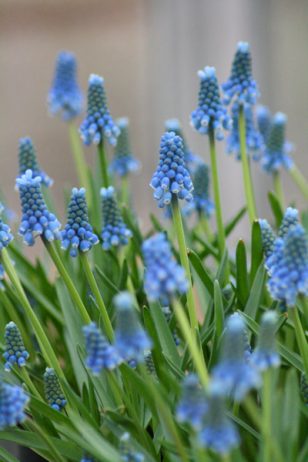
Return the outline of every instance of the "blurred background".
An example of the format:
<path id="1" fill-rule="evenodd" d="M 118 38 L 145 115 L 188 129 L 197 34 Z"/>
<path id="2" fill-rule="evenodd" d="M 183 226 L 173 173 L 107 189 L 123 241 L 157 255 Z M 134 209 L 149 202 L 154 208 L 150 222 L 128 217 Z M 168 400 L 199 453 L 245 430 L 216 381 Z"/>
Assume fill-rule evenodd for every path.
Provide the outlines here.
<path id="1" fill-rule="evenodd" d="M 208 160 L 209 156 L 207 138 L 193 132 L 189 125 L 190 112 L 196 107 L 199 82 L 197 71 L 207 65 L 216 66 L 220 82 L 225 81 L 229 74 L 231 63 L 237 42 L 241 40 L 250 42 L 253 56 L 253 71 L 261 91 L 261 103 L 269 106 L 274 111 L 283 111 L 289 116 L 288 138 L 296 144 L 296 162 L 303 172 L 307 170 L 308 120 L 308 99 L 307 84 L 308 56 L 306 49 L 308 38 L 308 0 L 37 0 L 1 0 L 0 22 L 1 106 L 0 141 L 0 185 L 8 200 L 10 206 L 19 212 L 18 195 L 13 189 L 17 168 L 18 138 L 28 135 L 34 139 L 41 165 L 55 181 L 53 191 L 63 220 L 63 188 L 76 184 L 75 170 L 72 162 L 66 125 L 57 118 L 51 118 L 47 112 L 46 97 L 53 75 L 55 58 L 60 49 L 72 50 L 77 56 L 79 65 L 79 82 L 86 93 L 88 75 L 93 72 L 104 75 L 109 106 L 113 117 L 126 116 L 130 118 L 134 152 L 143 164 L 143 171 L 132 180 L 137 211 L 146 225 L 149 210 L 157 210 L 148 184 L 158 159 L 158 150 L 165 119 L 176 117 L 180 119 L 191 149 Z M 222 141 L 218 153 L 224 214 L 227 220 L 244 204 L 241 165 L 232 157 L 226 157 Z M 254 164 L 253 173 L 260 217 L 267 214 L 266 195 L 272 181 Z M 283 176 L 288 199 L 300 201 L 300 196 L 288 178 Z M 85 148 L 88 162 L 92 164 L 95 157 L 95 148 Z M 245 221 L 240 231 L 245 234 Z"/>

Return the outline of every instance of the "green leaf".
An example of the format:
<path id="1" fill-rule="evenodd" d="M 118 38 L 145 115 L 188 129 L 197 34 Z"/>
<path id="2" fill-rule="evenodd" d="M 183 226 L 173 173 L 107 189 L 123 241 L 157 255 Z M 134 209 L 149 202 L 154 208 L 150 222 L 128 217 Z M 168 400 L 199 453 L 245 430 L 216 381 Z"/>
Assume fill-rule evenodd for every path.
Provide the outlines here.
<path id="1" fill-rule="evenodd" d="M 7 451 L 5 449 L 0 447 L 0 453 L 1 461 L 4 462 L 20 462 L 20 461 Z"/>
<path id="2" fill-rule="evenodd" d="M 262 262 L 260 266 L 257 271 L 248 299 L 244 309 L 244 312 L 253 319 L 255 319 L 259 306 L 260 306 L 263 294 L 263 291 L 266 279 L 266 271 Z"/>
<path id="3" fill-rule="evenodd" d="M 274 217 L 275 217 L 276 227 L 279 228 L 283 218 L 283 212 L 281 208 L 280 203 L 277 197 L 274 193 L 270 191 L 268 194 L 268 197 L 269 201 Z"/>
<path id="4" fill-rule="evenodd" d="M 251 257 L 250 280 L 250 286 L 252 285 L 257 271 L 263 260 L 263 256 L 262 235 L 261 228 L 258 220 L 255 220 L 252 226 L 252 242 Z"/>
<path id="5" fill-rule="evenodd" d="M 300 406 L 298 380 L 295 369 L 293 369 L 288 371 L 286 383 L 281 404 L 283 407 L 283 413 L 281 421 L 281 427 L 280 438 L 281 446 L 284 447 L 284 454 L 287 455 L 287 460 L 290 462 L 297 460 L 297 448 L 299 432 L 300 416 Z"/>
<path id="6" fill-rule="evenodd" d="M 248 275 L 247 270 L 247 261 L 245 243 L 241 240 L 239 240 L 236 250 L 236 270 L 237 292 L 238 300 L 241 308 L 245 307 L 249 293 Z"/>
<path id="7" fill-rule="evenodd" d="M 155 231 L 160 232 L 164 232 L 165 230 L 164 228 L 159 221 L 156 216 L 152 213 L 150 215 L 150 219 L 152 224 Z"/>
<path id="8" fill-rule="evenodd" d="M 188 256 L 191 263 L 203 284 L 206 288 L 212 297 L 214 296 L 214 286 L 212 278 L 207 271 L 198 256 L 193 250 L 189 249 L 188 252 Z"/>

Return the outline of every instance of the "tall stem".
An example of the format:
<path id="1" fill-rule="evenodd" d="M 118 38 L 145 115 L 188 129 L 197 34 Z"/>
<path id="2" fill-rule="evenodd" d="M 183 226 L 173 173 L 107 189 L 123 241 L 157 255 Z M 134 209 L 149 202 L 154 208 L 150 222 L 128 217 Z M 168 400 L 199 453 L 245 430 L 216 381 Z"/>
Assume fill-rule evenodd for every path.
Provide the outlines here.
<path id="1" fill-rule="evenodd" d="M 84 154 L 78 132 L 76 127 L 73 123 L 69 123 L 69 133 L 71 148 L 73 155 L 76 169 L 80 186 L 86 188 L 87 193 L 88 197 L 87 198 L 90 204 L 90 196 L 89 198 L 90 190 L 88 176 L 88 166 L 86 162 Z"/>
<path id="2" fill-rule="evenodd" d="M 292 312 L 295 331 L 295 333 L 299 350 L 302 358 L 306 377 L 308 377 L 308 345 L 306 337 L 302 326 L 297 307 L 290 308 L 291 313 Z"/>
<path id="3" fill-rule="evenodd" d="M 183 226 L 181 214 L 177 197 L 174 196 L 172 200 L 172 211 L 174 226 L 177 236 L 179 247 L 180 257 L 181 263 L 186 272 L 186 276 L 188 280 L 189 286 L 187 294 L 187 302 L 190 321 L 191 327 L 193 331 L 198 325 L 197 318 L 197 314 L 195 306 L 193 293 L 192 286 L 192 280 L 185 239 L 184 231 Z"/>
<path id="4" fill-rule="evenodd" d="M 107 188 L 110 184 L 108 172 L 108 168 L 106 156 L 104 146 L 104 141 L 102 138 L 102 140 L 98 145 L 98 155 L 100 164 L 101 172 L 103 187 Z"/>
<path id="5" fill-rule="evenodd" d="M 294 163 L 293 165 L 289 170 L 293 180 L 296 184 L 305 198 L 307 201 L 308 199 L 308 182 L 301 172 Z"/>
<path id="6" fill-rule="evenodd" d="M 263 462 L 271 462 L 271 450 L 272 428 L 271 421 L 272 417 L 271 406 L 272 406 L 271 399 L 272 392 L 271 391 L 271 370 L 264 371 L 263 380 L 262 407 L 262 422 L 263 444 Z"/>
<path id="7" fill-rule="evenodd" d="M 244 108 L 241 104 L 239 111 L 239 132 L 240 142 L 241 160 L 243 172 L 244 184 L 248 212 L 251 223 L 253 223 L 256 218 L 257 220 L 257 215 L 254 195 L 249 162 L 246 147 L 246 128 L 245 123 Z"/>
<path id="8" fill-rule="evenodd" d="M 275 193 L 277 197 L 280 204 L 282 210 L 284 210 L 284 197 L 282 184 L 281 180 L 281 176 L 279 172 L 274 172 L 273 175 L 273 180 Z"/>

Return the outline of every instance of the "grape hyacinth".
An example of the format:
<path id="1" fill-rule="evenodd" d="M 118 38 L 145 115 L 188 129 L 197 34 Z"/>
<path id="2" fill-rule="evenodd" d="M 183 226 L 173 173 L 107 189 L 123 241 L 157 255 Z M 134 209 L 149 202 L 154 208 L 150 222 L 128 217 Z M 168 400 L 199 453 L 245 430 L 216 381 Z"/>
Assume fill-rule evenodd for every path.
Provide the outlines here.
<path id="1" fill-rule="evenodd" d="M 266 369 L 274 367 L 275 368 L 280 365 L 280 358 L 275 345 L 275 336 L 277 325 L 278 317 L 275 311 L 269 311 L 264 313 L 262 317 L 261 322 L 257 346 L 251 356 L 251 360 L 252 364 L 256 366 L 260 371 L 265 371 Z"/>
<path id="2" fill-rule="evenodd" d="M 267 258 L 271 255 L 273 251 L 276 238 L 276 236 L 272 228 L 266 219 L 259 219 L 260 229 L 261 227 L 262 242 L 263 252 L 265 257 Z"/>
<path id="3" fill-rule="evenodd" d="M 116 123 L 120 131 L 114 153 L 113 159 L 109 166 L 109 169 L 112 174 L 116 174 L 120 177 L 124 177 L 132 172 L 136 172 L 140 167 L 139 160 L 135 159 L 131 149 L 129 133 L 129 123 L 128 119 L 123 117 L 117 120 Z"/>
<path id="4" fill-rule="evenodd" d="M 26 137 L 19 140 L 19 172 L 20 178 L 28 170 L 32 170 L 34 176 L 39 176 L 42 180 L 42 184 L 47 187 L 51 186 L 53 184 L 53 180 L 39 167 L 37 160 L 36 152 L 32 141 L 30 137 Z"/>
<path id="5" fill-rule="evenodd" d="M 293 166 L 293 161 L 289 154 L 293 151 L 293 145 L 288 141 L 286 141 L 285 136 L 287 118 L 285 114 L 279 112 L 274 115 L 269 131 L 261 162 L 262 168 L 268 173 L 274 173 L 279 171 L 283 167 L 288 170 Z"/>
<path id="6" fill-rule="evenodd" d="M 89 222 L 88 211 L 85 194 L 85 189 L 83 188 L 78 189 L 73 187 L 67 213 L 68 218 L 67 223 L 64 229 L 61 233 L 62 242 L 61 247 L 65 250 L 70 249 L 70 255 L 75 258 L 79 252 L 86 253 L 95 245 L 99 242 L 98 237 L 94 234 L 93 229 Z"/>
<path id="7" fill-rule="evenodd" d="M 131 229 L 130 231 L 124 222 L 116 200 L 115 190 L 111 185 L 107 188 L 102 188 L 100 193 L 102 200 L 102 204 L 103 226 L 101 236 L 102 242 L 102 246 L 104 250 L 109 250 L 113 247 L 117 247 L 122 246 L 127 244 L 132 235 Z"/>
<path id="8" fill-rule="evenodd" d="M 240 315 L 234 314 L 228 318 L 223 338 L 223 344 L 220 362 L 213 368 L 213 378 L 216 382 L 220 383 L 226 395 L 231 395 L 237 401 L 241 401 L 252 388 L 258 388 L 262 382 L 258 372 L 247 360 L 247 356 L 245 353 L 247 349 L 247 337 L 245 333 L 245 324 Z"/>
<path id="9" fill-rule="evenodd" d="M 113 345 L 111 345 L 101 331 L 94 322 L 93 322 L 88 325 L 83 327 L 83 333 L 85 338 L 86 346 L 87 357 L 86 361 L 86 365 L 91 371 L 95 375 L 99 375 L 102 369 L 113 370 L 121 363 L 121 359 L 117 351 Z"/>
<path id="10" fill-rule="evenodd" d="M 196 168 L 193 177 L 193 183 L 194 187 L 193 196 L 193 201 L 188 204 L 184 209 L 184 213 L 190 214 L 194 209 L 199 215 L 203 213 L 206 218 L 208 218 L 214 213 L 215 207 L 213 202 L 210 198 L 210 177 L 209 179 L 210 173 L 208 165 L 204 163 L 200 163 Z"/>
<path id="11" fill-rule="evenodd" d="M 259 131 L 263 138 L 264 143 L 266 143 L 268 139 L 269 131 L 270 133 L 271 122 L 271 118 L 272 118 L 270 110 L 267 107 L 263 106 L 258 106 L 256 112 L 257 124 Z"/>
<path id="12" fill-rule="evenodd" d="M 44 380 L 44 386 L 45 396 L 48 403 L 50 407 L 51 407 L 55 410 L 60 411 L 66 406 L 67 402 L 63 393 L 60 386 L 59 380 L 53 368 L 46 368 L 43 378 Z"/>
<path id="13" fill-rule="evenodd" d="M 144 462 L 145 460 L 144 456 L 142 453 L 138 452 L 135 451 L 130 442 L 130 435 L 127 431 L 121 436 L 120 440 L 120 444 L 119 447 L 121 455 L 121 460 L 124 462 Z"/>
<path id="14" fill-rule="evenodd" d="M 284 238 L 288 233 L 291 228 L 299 224 L 299 213 L 297 209 L 290 207 L 288 207 L 284 215 L 283 219 L 279 228 L 278 236 L 282 238 Z"/>
<path id="15" fill-rule="evenodd" d="M 3 222 L 1 218 L 0 219 L 0 254 L 2 250 L 8 246 L 13 239 L 14 238 L 11 232 L 11 230 L 9 226 Z M 0 204 L 0 214 L 2 213 L 3 209 L 3 207 L 1 203 Z"/>
<path id="16" fill-rule="evenodd" d="M 223 129 L 230 130 L 232 123 L 226 109 L 221 102 L 220 93 L 215 67 L 205 67 L 204 70 L 200 70 L 198 74 L 200 81 L 199 100 L 197 109 L 191 113 L 191 126 L 201 134 L 208 134 L 212 129 L 216 139 L 221 140 L 224 138 Z"/>
<path id="17" fill-rule="evenodd" d="M 239 41 L 232 65 L 231 74 L 228 80 L 222 84 L 222 88 L 224 95 L 223 101 L 226 105 L 230 104 L 233 99 L 240 104 L 248 103 L 249 104 L 255 104 L 259 95 L 257 85 L 252 75 L 252 62 L 249 43 Z"/>
<path id="18" fill-rule="evenodd" d="M 29 397 L 21 387 L 7 384 L 0 380 L 0 430 L 7 428 L 5 427 L 15 426 L 21 423 L 26 419 L 25 408 L 29 401 Z"/>
<path id="19" fill-rule="evenodd" d="M 165 132 L 161 139 L 160 148 L 160 158 L 158 166 L 152 177 L 150 185 L 154 190 L 154 199 L 158 201 L 158 206 L 162 208 L 171 203 L 173 197 L 190 202 L 193 198 L 192 194 L 193 186 L 188 169 L 187 169 L 184 158 L 184 148 L 182 138 L 178 136 L 173 132 Z"/>
<path id="20" fill-rule="evenodd" d="M 172 298 L 176 293 L 183 294 L 187 292 L 188 288 L 188 281 L 187 281 L 184 269 L 177 263 L 172 254 L 169 242 L 167 240 L 165 234 L 159 233 L 145 240 L 142 246 L 142 250 L 146 269 L 144 287 L 146 293 L 149 301 L 160 301 L 164 307 L 169 304 Z"/>
<path id="21" fill-rule="evenodd" d="M 35 176 L 31 170 L 27 170 L 24 175 L 16 179 L 16 187 L 19 191 L 22 209 L 22 217 L 21 224 L 19 228 L 19 233 L 23 238 L 24 243 L 30 246 L 33 246 L 35 242 L 35 238 L 40 235 L 44 239 L 50 242 L 56 239 L 60 239 L 60 223 L 53 213 L 49 212 L 45 203 L 41 190 L 41 184 L 42 180 L 40 176 Z"/>
<path id="22" fill-rule="evenodd" d="M 137 313 L 134 306 L 132 295 L 128 292 L 120 292 L 114 299 L 114 303 L 116 308 L 117 318 L 115 334 L 115 347 L 123 359 L 127 361 L 133 359 L 138 363 L 144 362 L 144 351 L 152 348 L 152 342 L 138 320 Z"/>
<path id="23" fill-rule="evenodd" d="M 5 351 L 3 355 L 6 362 L 4 367 L 6 371 L 10 371 L 14 364 L 19 365 L 17 366 L 22 367 L 26 365 L 26 361 L 29 357 L 29 354 L 25 347 L 21 334 L 16 324 L 12 321 L 6 325 L 5 330 Z"/>
<path id="24" fill-rule="evenodd" d="M 190 150 L 185 138 L 183 132 L 181 125 L 178 119 L 169 119 L 165 121 L 165 130 L 169 132 L 174 132 L 177 136 L 181 137 L 183 143 L 184 159 L 185 162 L 190 172 L 194 171 L 195 167 L 197 166 L 199 162 L 202 162 L 201 158 Z"/>
<path id="25" fill-rule="evenodd" d="M 70 121 L 81 113 L 83 102 L 83 96 L 77 81 L 77 63 L 74 54 L 64 51 L 58 54 L 53 82 L 48 95 L 48 102 L 49 110 L 52 115 L 60 114 L 64 121 Z"/>
<path id="26" fill-rule="evenodd" d="M 186 423 L 192 426 L 196 430 L 201 430 L 204 417 L 208 409 L 208 404 L 206 400 L 206 396 L 204 390 L 200 386 L 199 380 L 195 374 L 190 374 L 183 380 L 182 387 L 182 396 L 176 410 L 176 417 L 179 423 Z"/>
<path id="27" fill-rule="evenodd" d="M 104 136 L 112 146 L 116 145 L 117 139 L 120 133 L 120 130 L 113 120 L 108 109 L 104 85 L 104 79 L 96 74 L 91 74 L 89 78 L 88 87 L 88 102 L 87 115 L 80 127 L 80 135 L 85 145 L 90 145 L 93 143 L 96 145 L 103 142 Z"/>

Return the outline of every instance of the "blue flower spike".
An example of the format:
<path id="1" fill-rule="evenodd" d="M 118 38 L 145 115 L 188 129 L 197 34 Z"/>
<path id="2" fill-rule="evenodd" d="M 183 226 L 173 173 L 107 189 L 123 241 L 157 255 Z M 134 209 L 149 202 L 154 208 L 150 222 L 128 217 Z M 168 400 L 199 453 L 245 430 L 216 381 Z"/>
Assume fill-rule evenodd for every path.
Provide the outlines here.
<path id="1" fill-rule="evenodd" d="M 280 364 L 280 357 L 277 351 L 275 343 L 275 335 L 278 321 L 278 317 L 275 311 L 271 310 L 264 313 L 262 317 L 261 322 L 257 346 L 251 356 L 251 361 L 260 371 L 264 371 L 270 368 L 277 368 Z"/>
<path id="2" fill-rule="evenodd" d="M 7 384 L 0 380 L 0 430 L 10 427 L 15 426 L 25 421 L 26 418 L 25 409 L 29 401 L 29 397 L 21 387 Z"/>
<path id="3" fill-rule="evenodd" d="M 257 85 L 252 75 L 252 62 L 250 48 L 249 44 L 246 42 L 238 42 L 237 48 L 232 65 L 231 74 L 228 80 L 222 84 L 222 88 L 224 95 L 224 102 L 226 105 L 230 104 L 232 100 L 242 104 L 246 103 L 251 104 L 255 104 L 259 95 Z"/>
<path id="4" fill-rule="evenodd" d="M 41 187 L 42 180 L 40 176 L 35 176 L 31 170 L 27 170 L 24 175 L 16 179 L 16 187 L 19 192 L 22 209 L 22 217 L 21 224 L 19 228 L 19 233 L 23 238 L 25 245 L 34 246 L 36 236 L 40 236 L 49 242 L 53 241 L 55 239 L 60 239 L 60 224 L 55 215 L 48 211 L 47 207 L 42 194 Z"/>
<path id="5" fill-rule="evenodd" d="M 115 146 L 117 142 L 117 138 L 120 134 L 120 130 L 113 120 L 108 109 L 104 85 L 104 79 L 97 75 L 93 74 L 89 76 L 88 89 L 88 102 L 87 115 L 80 127 L 80 132 L 81 138 L 85 145 L 89 145 L 93 144 L 97 145 L 102 142 L 105 137 L 111 145 Z"/>
<path id="6" fill-rule="evenodd" d="M 239 314 L 236 313 L 228 318 L 223 338 L 223 343 L 220 361 L 213 369 L 213 379 L 218 383 L 220 383 L 226 395 L 231 395 L 235 401 L 239 401 L 243 400 L 248 392 L 254 388 L 258 388 L 261 384 L 261 378 L 256 368 L 253 367 L 247 359 L 247 339 L 245 323 Z"/>
<path id="7" fill-rule="evenodd" d="M 182 396 L 176 410 L 176 417 L 179 423 L 186 423 L 192 426 L 196 430 L 201 430 L 204 418 L 205 415 L 208 409 L 208 404 L 206 398 L 205 392 L 200 386 L 199 380 L 195 374 L 190 374 L 183 380 L 182 387 Z"/>
<path id="8" fill-rule="evenodd" d="M 256 110 L 257 125 L 260 133 L 262 136 L 265 143 L 267 142 L 269 133 L 271 128 L 272 116 L 270 111 L 267 107 L 263 106 L 258 106 Z"/>
<path id="9" fill-rule="evenodd" d="M 16 364 L 18 367 L 22 367 L 26 365 L 26 362 L 29 357 L 29 354 L 25 347 L 21 334 L 16 324 L 12 321 L 6 325 L 5 330 L 5 351 L 3 355 L 6 362 L 4 367 L 6 371 L 10 371 L 12 367 Z"/>
<path id="10" fill-rule="evenodd" d="M 165 121 L 165 130 L 170 132 L 174 132 L 176 135 L 181 137 L 182 138 L 184 154 L 184 159 L 189 171 L 194 171 L 195 167 L 197 166 L 199 162 L 202 162 L 201 158 L 190 150 L 183 133 L 183 131 L 179 120 L 174 118 L 175 119 L 169 119 Z"/>
<path id="11" fill-rule="evenodd" d="M 139 452 L 135 451 L 131 442 L 130 441 L 130 435 L 127 431 L 121 436 L 120 440 L 120 444 L 119 447 L 121 455 L 121 460 L 124 462 L 145 462 L 145 459 L 143 454 Z"/>
<path id="12" fill-rule="evenodd" d="M 210 197 L 210 170 L 208 165 L 202 162 L 197 165 L 193 177 L 193 183 L 194 187 L 193 196 L 193 201 L 188 204 L 184 209 L 184 213 L 189 213 L 195 210 L 199 216 L 203 214 L 206 218 L 210 218 L 214 212 L 215 208 L 214 204 Z"/>
<path id="13" fill-rule="evenodd" d="M 86 202 L 85 189 L 83 188 L 78 189 L 73 187 L 71 197 L 68 207 L 67 218 L 68 216 L 67 223 L 64 229 L 61 233 L 62 242 L 61 247 L 65 250 L 70 250 L 70 255 L 75 258 L 79 252 L 84 253 L 88 252 L 95 245 L 100 241 L 93 231 L 93 229 L 89 222 L 87 204 Z"/>
<path id="14" fill-rule="evenodd" d="M 138 320 L 137 312 L 134 306 L 133 298 L 129 292 L 121 292 L 114 298 L 114 302 L 116 309 L 117 319 L 115 333 L 115 346 L 120 355 L 125 361 L 134 360 L 138 363 L 144 362 L 144 354 L 145 350 L 150 350 L 152 346 L 152 342 Z"/>
<path id="15" fill-rule="evenodd" d="M 49 110 L 52 115 L 60 115 L 64 121 L 70 121 L 80 114 L 83 106 L 83 96 L 77 81 L 77 62 L 74 54 L 66 51 L 63 51 L 58 54 L 53 82 L 48 95 L 48 102 Z"/>
<path id="16" fill-rule="evenodd" d="M 197 109 L 191 113 L 191 124 L 193 128 L 201 134 L 208 134 L 212 129 L 216 139 L 220 140 L 224 139 L 223 130 L 231 130 L 232 122 L 228 114 L 226 109 L 223 105 L 221 100 L 219 87 L 215 67 L 205 67 L 204 70 L 200 70 L 198 73 L 200 80 L 199 101 Z"/>
<path id="17" fill-rule="evenodd" d="M 264 256 L 267 258 L 271 255 L 273 251 L 276 238 L 276 236 L 272 228 L 266 219 L 259 219 L 260 229 L 261 227 L 262 244 Z"/>
<path id="18" fill-rule="evenodd" d="M 110 164 L 109 167 L 110 172 L 120 177 L 120 178 L 125 177 L 130 173 L 138 171 L 140 167 L 140 163 L 134 156 L 132 152 L 130 141 L 129 130 L 129 120 L 125 117 L 116 120 L 116 122 L 120 132 L 115 149 L 113 159 Z"/>
<path id="19" fill-rule="evenodd" d="M 189 202 L 193 200 L 193 186 L 190 175 L 185 163 L 184 154 L 184 148 L 182 138 L 173 132 L 165 132 L 161 139 L 160 148 L 160 157 L 158 166 L 152 177 L 150 185 L 154 190 L 154 199 L 158 202 L 158 206 L 162 208 L 170 204 L 173 197 Z"/>
<path id="20" fill-rule="evenodd" d="M 287 116 L 280 112 L 274 115 L 269 131 L 261 162 L 262 168 L 269 173 L 274 173 L 279 171 L 283 168 L 289 170 L 293 165 L 293 161 L 290 155 L 293 150 L 293 146 L 286 138 L 285 131 L 286 133 Z"/>
<path id="21" fill-rule="evenodd" d="M 188 289 L 188 282 L 185 274 L 185 270 L 178 264 L 172 254 L 169 242 L 168 242 L 164 233 L 159 233 L 145 240 L 142 246 L 142 250 L 146 269 L 144 287 L 146 293 L 149 301 L 159 301 L 166 307 L 177 293 L 182 294 L 186 293 Z"/>
<path id="22" fill-rule="evenodd" d="M 290 207 L 288 207 L 284 215 L 283 219 L 279 228 L 278 236 L 282 238 L 284 238 L 288 233 L 291 228 L 299 224 L 299 213 L 297 209 Z"/>
<path id="23" fill-rule="evenodd" d="M 132 232 L 127 227 L 123 219 L 117 203 L 115 190 L 111 185 L 107 188 L 102 188 L 100 193 L 102 200 L 102 206 L 103 226 L 101 236 L 103 250 L 110 250 L 110 249 L 128 244 L 129 240 L 132 236 Z"/>
<path id="24" fill-rule="evenodd" d="M 1 218 L 0 219 L 0 252 L 10 244 L 14 237 L 13 236 L 10 228 L 7 224 L 3 222 Z M 1 203 L 0 204 L 0 215 L 4 209 Z"/>
<path id="25" fill-rule="evenodd" d="M 101 331 L 94 322 L 93 322 L 88 325 L 83 327 L 83 333 L 85 338 L 87 355 L 86 365 L 91 371 L 95 375 L 99 375 L 103 369 L 109 370 L 109 371 L 114 369 L 121 363 L 121 359 L 116 349 L 108 342 L 107 338 L 103 335 Z"/>
<path id="26" fill-rule="evenodd" d="M 34 176 L 40 176 L 42 180 L 42 184 L 47 187 L 49 187 L 53 184 L 53 180 L 39 167 L 37 160 L 36 150 L 35 149 L 32 141 L 30 137 L 26 137 L 19 140 L 19 173 L 20 177 L 25 174 L 26 170 L 32 170 Z"/>
<path id="27" fill-rule="evenodd" d="M 48 403 L 50 407 L 51 407 L 55 410 L 60 411 L 66 406 L 67 402 L 63 393 L 60 386 L 59 380 L 53 368 L 46 368 L 43 378 L 44 380 L 44 386 L 45 396 Z"/>

